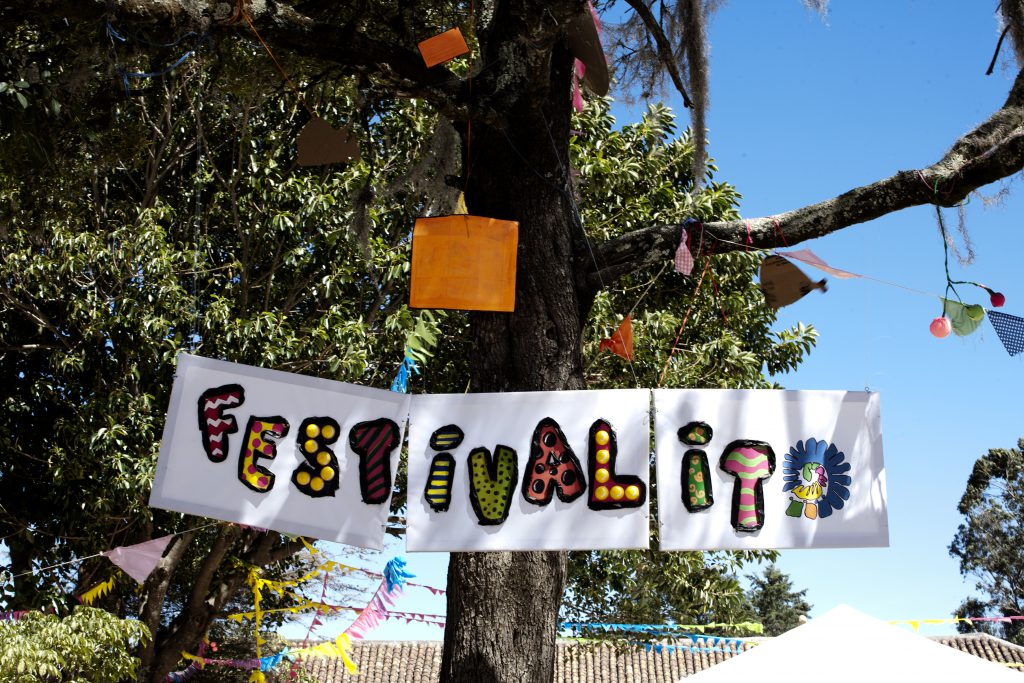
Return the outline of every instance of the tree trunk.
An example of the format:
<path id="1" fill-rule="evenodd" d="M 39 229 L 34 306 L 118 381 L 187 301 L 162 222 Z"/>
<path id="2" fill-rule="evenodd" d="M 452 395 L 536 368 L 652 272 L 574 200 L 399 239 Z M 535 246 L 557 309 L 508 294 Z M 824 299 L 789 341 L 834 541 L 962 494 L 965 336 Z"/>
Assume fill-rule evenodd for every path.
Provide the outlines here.
<path id="1" fill-rule="evenodd" d="M 574 236 L 579 227 L 568 191 L 569 166 L 568 157 L 571 59 L 566 51 L 556 49 L 550 64 L 549 87 L 534 99 L 524 100 L 509 117 L 510 127 L 502 132 L 473 122 L 463 140 L 468 161 L 467 205 L 472 214 L 520 222 L 515 311 L 509 314 L 474 313 L 470 318 L 475 347 L 472 362 L 472 389 L 481 392 L 583 389 L 580 305 L 575 286 Z M 557 620 L 565 583 L 566 557 L 564 552 L 453 553 L 449 565 L 447 623 L 440 680 L 456 682 L 549 682 L 553 680 Z"/>

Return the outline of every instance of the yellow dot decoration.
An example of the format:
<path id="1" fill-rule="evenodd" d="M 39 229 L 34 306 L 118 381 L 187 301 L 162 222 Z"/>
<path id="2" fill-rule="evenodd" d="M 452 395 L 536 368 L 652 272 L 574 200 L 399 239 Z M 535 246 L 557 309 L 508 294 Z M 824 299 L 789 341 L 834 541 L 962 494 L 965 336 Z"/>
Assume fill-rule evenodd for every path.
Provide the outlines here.
<path id="1" fill-rule="evenodd" d="M 312 438 L 316 438 L 320 433 L 319 427 L 315 424 L 311 424 L 313 423 L 307 425 L 305 432 L 307 437 Z"/>
<path id="2" fill-rule="evenodd" d="M 307 453 L 312 453 L 316 451 L 319 445 L 314 440 L 310 439 L 305 442 L 304 447 Z"/>
<path id="3" fill-rule="evenodd" d="M 598 482 L 603 483 L 608 481 L 609 477 L 608 470 L 604 469 L 598 469 L 595 474 L 595 478 Z"/>
<path id="4" fill-rule="evenodd" d="M 330 463 L 331 457 L 330 452 L 322 451 L 317 454 L 316 458 L 318 465 L 324 466 Z"/>
<path id="5" fill-rule="evenodd" d="M 607 499 L 608 495 L 608 491 L 607 487 L 601 486 L 596 488 L 594 494 L 596 499 L 600 501 Z"/>
<path id="6" fill-rule="evenodd" d="M 299 472 L 296 476 L 296 482 L 300 485 L 306 486 L 310 482 L 311 476 L 308 472 Z"/>
<path id="7" fill-rule="evenodd" d="M 324 439 L 329 440 L 333 439 L 335 435 L 335 428 L 331 425 L 326 425 L 322 428 L 321 433 Z"/>
<path id="8" fill-rule="evenodd" d="M 609 462 L 610 458 L 610 452 L 606 449 L 601 449 L 596 452 L 596 458 L 597 462 L 601 464 L 605 464 Z"/>
<path id="9" fill-rule="evenodd" d="M 601 430 L 596 432 L 595 437 L 595 442 L 599 445 L 604 445 L 608 444 L 610 440 L 610 436 L 608 432 L 609 431 Z"/>
<path id="10" fill-rule="evenodd" d="M 324 481 L 329 481 L 333 479 L 335 475 L 335 470 L 330 467 L 325 467 L 320 471 L 320 476 Z"/>
<path id="11" fill-rule="evenodd" d="M 314 491 L 319 491 L 323 489 L 324 483 L 323 479 L 318 477 L 314 477 L 310 482 L 310 488 Z"/>
<path id="12" fill-rule="evenodd" d="M 610 495 L 612 499 L 616 501 L 621 500 L 625 492 L 621 486 L 616 485 L 611 488 Z"/>
<path id="13" fill-rule="evenodd" d="M 640 491 L 638 486 L 634 485 L 631 485 L 626 488 L 625 493 L 626 498 L 631 501 L 634 501 L 638 499 L 640 495 Z"/>

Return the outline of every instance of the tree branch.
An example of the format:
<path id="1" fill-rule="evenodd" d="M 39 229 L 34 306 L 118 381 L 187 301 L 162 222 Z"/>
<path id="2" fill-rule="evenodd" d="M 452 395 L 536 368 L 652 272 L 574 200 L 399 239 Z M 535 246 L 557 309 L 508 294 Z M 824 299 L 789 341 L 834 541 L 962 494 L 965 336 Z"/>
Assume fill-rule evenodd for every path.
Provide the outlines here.
<path id="1" fill-rule="evenodd" d="M 427 68 L 418 52 L 395 41 L 378 40 L 365 34 L 357 21 L 343 25 L 318 21 L 297 11 L 293 6 L 279 0 L 264 0 L 258 3 L 246 2 L 245 10 L 259 34 L 272 46 L 289 50 L 301 56 L 336 65 L 345 73 L 363 75 L 400 97 L 416 97 L 427 101 L 449 118 L 461 120 L 471 118 L 501 126 L 502 117 L 497 111 L 481 103 L 486 101 L 478 90 L 471 98 L 467 82 L 442 67 Z M 188 24 L 210 31 L 231 29 L 254 38 L 247 22 L 237 20 L 236 3 L 219 0 L 71 0 L 6 0 L 0 25 L 10 27 L 20 22 L 51 19 L 56 16 L 78 21 L 97 21 L 112 17 L 130 23 L 157 23 L 169 26 Z"/>
<path id="2" fill-rule="evenodd" d="M 850 190 L 836 197 L 791 211 L 767 217 L 706 223 L 702 225 L 704 253 L 721 253 L 750 249 L 764 249 L 789 246 L 910 207 L 930 204 L 953 207 L 979 188 L 1024 170 L 1024 74 L 1023 70 L 1018 75 L 1005 104 L 986 121 L 957 140 L 948 152 L 935 164 L 918 170 L 904 170 L 877 182 Z M 592 291 L 605 287 L 621 277 L 672 257 L 679 243 L 683 224 L 648 227 L 620 236 L 593 247 L 594 259 L 587 252 L 577 256 L 585 265 L 579 287 Z"/>
<path id="3" fill-rule="evenodd" d="M 686 108 L 692 108 L 693 104 L 686 91 L 683 82 L 678 63 L 674 56 L 672 46 L 659 22 L 643 0 L 627 0 L 627 2 L 640 18 L 646 27 L 648 32 L 655 42 L 660 60 L 667 71 L 675 87 L 683 98 L 683 103 Z"/>

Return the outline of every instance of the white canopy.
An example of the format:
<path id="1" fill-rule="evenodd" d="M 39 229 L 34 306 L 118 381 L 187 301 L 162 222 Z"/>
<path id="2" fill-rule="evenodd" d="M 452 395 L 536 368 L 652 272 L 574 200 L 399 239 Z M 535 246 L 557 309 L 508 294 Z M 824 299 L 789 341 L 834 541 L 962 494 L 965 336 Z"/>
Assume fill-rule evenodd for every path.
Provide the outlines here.
<path id="1" fill-rule="evenodd" d="M 717 681 L 798 681 L 819 680 L 831 683 L 863 683 L 873 681 L 1023 681 L 1024 677 L 1019 672 L 959 651 L 916 634 L 903 627 L 891 625 L 866 615 L 846 605 L 840 605 L 825 614 L 724 662 L 684 679 L 685 683 L 713 683 Z"/>

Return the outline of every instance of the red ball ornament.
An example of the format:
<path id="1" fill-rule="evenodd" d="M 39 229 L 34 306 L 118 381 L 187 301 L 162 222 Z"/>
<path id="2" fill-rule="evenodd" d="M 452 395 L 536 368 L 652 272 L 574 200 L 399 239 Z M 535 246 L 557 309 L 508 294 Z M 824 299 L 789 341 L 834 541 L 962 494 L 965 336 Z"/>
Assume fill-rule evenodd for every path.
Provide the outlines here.
<path id="1" fill-rule="evenodd" d="M 990 300 L 993 307 L 1002 307 L 1005 303 L 1006 298 L 1002 293 L 996 292 L 992 292 L 990 296 Z"/>
<path id="2" fill-rule="evenodd" d="M 930 331 L 932 335 L 938 338 L 946 338 L 951 332 L 952 328 L 950 320 L 944 316 L 940 316 L 933 320 L 930 325 Z"/>

